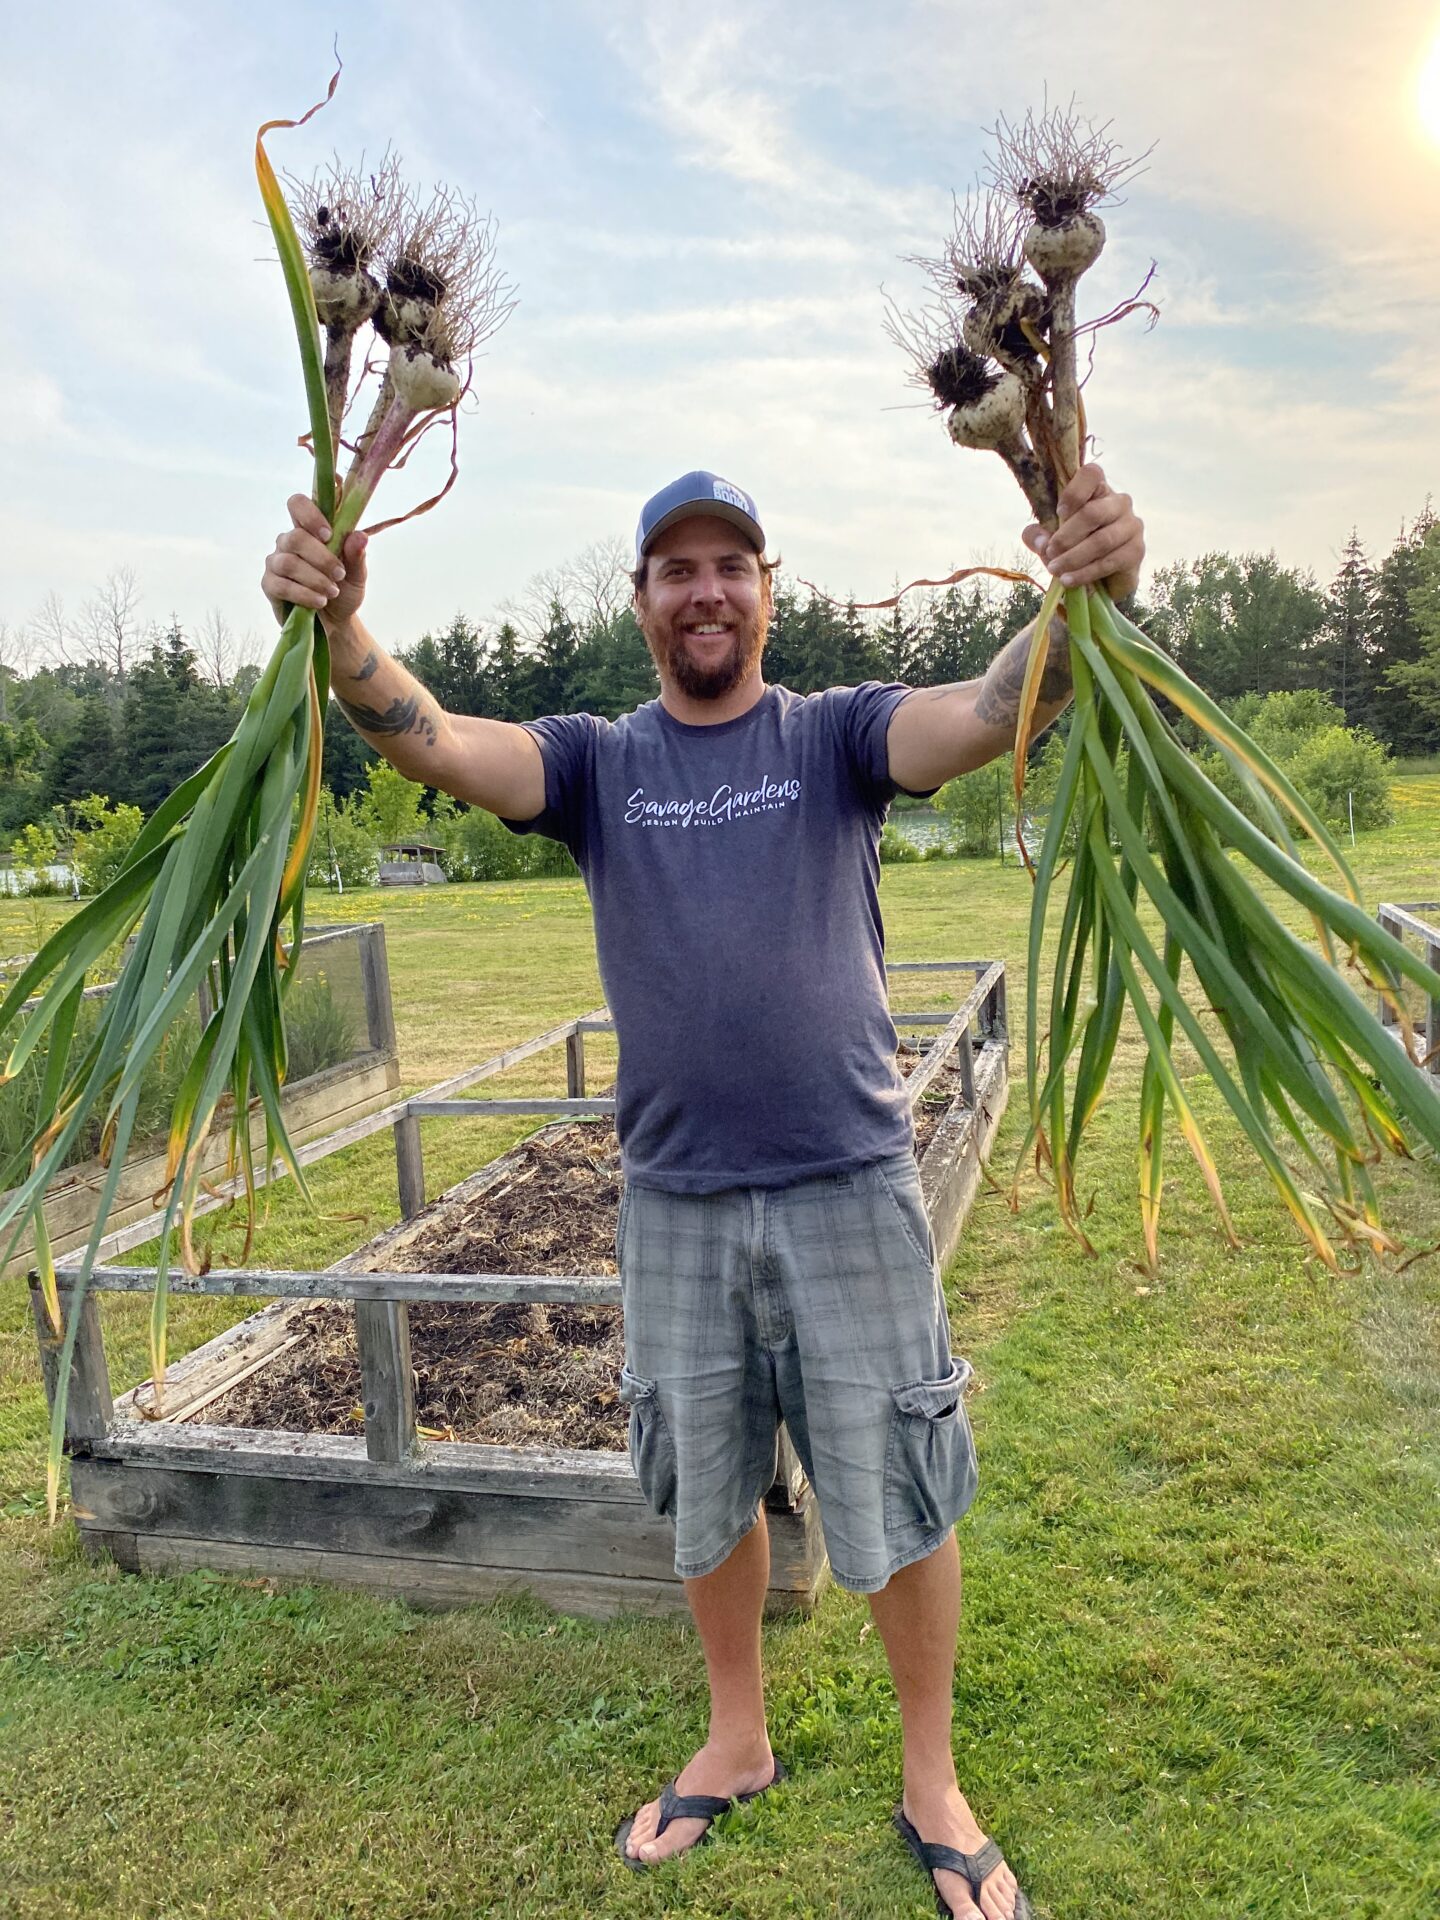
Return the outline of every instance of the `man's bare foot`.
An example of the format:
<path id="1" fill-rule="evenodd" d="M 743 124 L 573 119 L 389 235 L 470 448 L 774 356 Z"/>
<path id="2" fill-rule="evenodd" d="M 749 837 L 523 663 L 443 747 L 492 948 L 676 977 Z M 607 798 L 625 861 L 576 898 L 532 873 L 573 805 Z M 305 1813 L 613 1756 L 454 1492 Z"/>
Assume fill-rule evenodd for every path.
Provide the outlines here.
<path id="1" fill-rule="evenodd" d="M 942 1844 L 973 1855 L 987 1840 L 957 1785 L 950 1784 L 933 1790 L 907 1786 L 901 1803 L 906 1818 L 925 1842 Z M 962 1874 L 940 1870 L 934 1876 L 937 1892 L 958 1920 L 1014 1920 L 1019 1883 L 1004 1861 L 982 1881 L 979 1906 Z"/>
<path id="2" fill-rule="evenodd" d="M 711 1795 L 727 1799 L 743 1793 L 753 1793 L 770 1785 L 775 1773 L 775 1762 L 767 1738 L 745 1749 L 718 1748 L 708 1741 L 681 1771 L 674 1785 L 679 1795 Z M 695 1844 L 712 1824 L 706 1819 L 674 1818 L 657 1837 L 661 1806 L 658 1798 L 639 1809 L 624 1847 L 627 1858 L 649 1865 L 677 1855 Z"/>

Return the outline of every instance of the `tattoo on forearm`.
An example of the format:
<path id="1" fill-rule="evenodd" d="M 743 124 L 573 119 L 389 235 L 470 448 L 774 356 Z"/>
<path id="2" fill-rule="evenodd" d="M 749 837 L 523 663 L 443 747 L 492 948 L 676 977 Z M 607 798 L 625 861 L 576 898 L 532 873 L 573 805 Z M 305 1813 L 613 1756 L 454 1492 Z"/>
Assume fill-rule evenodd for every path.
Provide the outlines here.
<path id="1" fill-rule="evenodd" d="M 354 726 L 363 733 L 376 737 L 398 736 L 412 731 L 420 734 L 427 746 L 435 746 L 437 737 L 437 728 L 434 716 L 422 703 L 419 695 L 398 697 L 383 711 L 370 706 L 348 702 L 337 694 L 336 699 L 342 710 Z"/>
<path id="2" fill-rule="evenodd" d="M 975 709 L 976 717 L 989 726 L 1013 726 L 1018 719 L 1033 630 L 1033 622 L 994 658 L 982 681 Z M 1038 694 L 1039 704 L 1047 706 L 1063 702 L 1072 693 L 1068 630 L 1058 615 L 1051 620 L 1048 657 L 1042 673 Z"/>
<path id="3" fill-rule="evenodd" d="M 356 669 L 345 677 L 358 682 L 364 681 L 373 676 L 379 666 L 379 656 L 376 649 L 371 648 L 367 653 L 364 659 Z"/>

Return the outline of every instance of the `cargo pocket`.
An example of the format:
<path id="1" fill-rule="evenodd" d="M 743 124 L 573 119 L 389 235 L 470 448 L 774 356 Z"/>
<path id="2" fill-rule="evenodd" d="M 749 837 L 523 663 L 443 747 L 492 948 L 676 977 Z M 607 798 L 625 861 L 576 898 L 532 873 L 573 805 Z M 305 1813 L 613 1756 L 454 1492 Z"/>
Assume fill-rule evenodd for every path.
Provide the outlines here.
<path id="1" fill-rule="evenodd" d="M 972 1370 L 967 1360 L 955 1360 L 945 1377 L 892 1388 L 894 1406 L 887 1454 L 885 1492 L 885 1522 L 887 1535 L 914 1536 L 945 1531 L 973 1501 L 977 1479 L 973 1441 L 962 1401 Z"/>
<path id="2" fill-rule="evenodd" d="M 658 1515 L 673 1519 L 676 1505 L 677 1473 L 674 1446 L 659 1403 L 656 1382 L 639 1377 L 622 1365 L 619 1395 L 621 1402 L 629 1406 L 629 1448 L 631 1464 L 648 1504 Z"/>

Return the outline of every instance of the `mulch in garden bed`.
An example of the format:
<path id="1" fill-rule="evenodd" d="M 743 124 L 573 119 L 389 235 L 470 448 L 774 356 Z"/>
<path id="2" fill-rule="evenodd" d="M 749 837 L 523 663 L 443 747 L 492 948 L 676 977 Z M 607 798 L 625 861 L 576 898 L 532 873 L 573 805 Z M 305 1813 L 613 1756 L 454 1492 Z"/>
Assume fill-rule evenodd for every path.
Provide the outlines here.
<path id="1" fill-rule="evenodd" d="M 627 1411 L 616 1395 L 624 1344 L 620 1312 L 616 1307 L 415 1303 L 408 1310 L 418 1424 L 432 1437 L 503 1444 L 619 1450 L 626 1445 Z M 604 1122 L 578 1122 L 521 1145 L 504 1180 L 467 1202 L 451 1202 L 385 1258 L 387 1270 L 484 1274 L 613 1275 L 615 1226 L 622 1184 L 617 1137 Z M 363 1432 L 361 1380 L 353 1310 L 348 1303 L 319 1301 L 298 1311 L 293 1328 L 301 1338 L 205 1410 L 208 1423 L 308 1432 Z M 923 1097 L 916 1115 L 917 1153 L 922 1155 L 959 1085 L 959 1069 L 949 1062 Z M 908 1072 L 922 1056 L 902 1043 L 901 1072 Z"/>

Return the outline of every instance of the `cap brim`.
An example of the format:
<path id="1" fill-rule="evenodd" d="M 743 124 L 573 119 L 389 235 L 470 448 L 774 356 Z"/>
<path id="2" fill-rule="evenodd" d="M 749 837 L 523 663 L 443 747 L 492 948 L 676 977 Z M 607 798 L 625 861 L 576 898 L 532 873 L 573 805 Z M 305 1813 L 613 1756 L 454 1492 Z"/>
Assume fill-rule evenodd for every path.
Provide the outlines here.
<path id="1" fill-rule="evenodd" d="M 649 554 L 656 539 L 671 526 L 691 517 L 717 517 L 729 522 L 745 534 L 748 542 L 758 552 L 764 551 L 764 533 L 759 524 L 741 508 L 719 500 L 700 499 L 683 503 L 667 512 L 648 533 L 641 549 L 642 559 Z"/>

